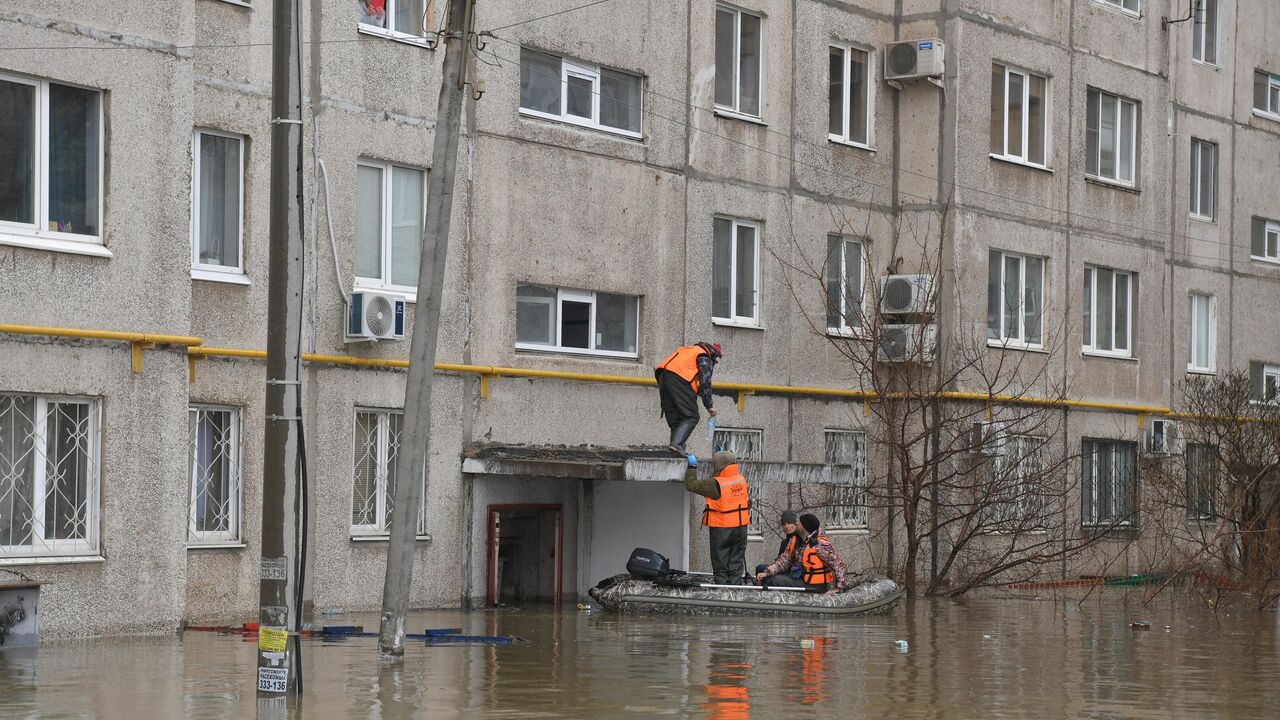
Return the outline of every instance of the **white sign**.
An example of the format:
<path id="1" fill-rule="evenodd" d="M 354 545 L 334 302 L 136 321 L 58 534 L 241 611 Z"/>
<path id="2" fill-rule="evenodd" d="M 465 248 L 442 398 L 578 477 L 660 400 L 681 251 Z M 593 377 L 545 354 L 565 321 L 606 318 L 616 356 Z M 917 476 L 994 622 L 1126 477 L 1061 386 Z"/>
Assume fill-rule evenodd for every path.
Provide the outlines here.
<path id="1" fill-rule="evenodd" d="M 287 558 L 265 558 L 261 558 L 260 580 L 286 581 L 288 565 Z"/>
<path id="2" fill-rule="evenodd" d="M 274 668 L 260 667 L 258 670 L 258 691 L 265 692 L 283 693 L 287 691 L 288 677 L 288 668 Z"/>

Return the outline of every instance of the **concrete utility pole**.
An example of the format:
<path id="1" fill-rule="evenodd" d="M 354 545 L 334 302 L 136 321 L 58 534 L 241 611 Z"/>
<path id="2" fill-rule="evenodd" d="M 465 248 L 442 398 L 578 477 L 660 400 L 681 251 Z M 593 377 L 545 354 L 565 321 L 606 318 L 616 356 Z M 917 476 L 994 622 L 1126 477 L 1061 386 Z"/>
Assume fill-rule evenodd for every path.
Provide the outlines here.
<path id="1" fill-rule="evenodd" d="M 435 363 L 457 155 L 458 137 L 466 78 L 466 53 L 470 40 L 474 0 L 450 0 L 444 36 L 445 50 L 433 148 L 433 163 L 427 182 L 426 218 L 422 237 L 416 308 L 404 405 L 404 424 L 399 447 L 394 496 L 380 626 L 379 651 L 382 656 L 403 656 L 406 614 L 412 580 L 418 509 L 422 504 L 430 430 L 433 367 Z"/>
<path id="2" fill-rule="evenodd" d="M 304 249 L 302 233 L 302 110 L 300 75 L 301 30 L 298 0 L 278 0 L 273 3 L 272 104 L 270 166 L 268 324 L 265 413 L 260 592 L 257 685 L 260 710 L 265 699 L 293 692 L 300 683 L 294 668 L 298 661 L 289 648 L 289 636 L 296 638 L 295 595 L 297 585 L 298 445 L 301 441 L 299 419 L 300 410 L 299 359 L 301 335 Z"/>

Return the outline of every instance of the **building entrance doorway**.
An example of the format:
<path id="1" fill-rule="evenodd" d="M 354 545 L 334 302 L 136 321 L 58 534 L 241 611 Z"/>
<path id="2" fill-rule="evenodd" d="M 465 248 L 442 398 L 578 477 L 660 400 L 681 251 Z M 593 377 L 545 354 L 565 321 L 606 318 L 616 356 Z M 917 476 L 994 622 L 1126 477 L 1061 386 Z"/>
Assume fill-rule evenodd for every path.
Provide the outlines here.
<path id="1" fill-rule="evenodd" d="M 518 604 L 542 602 L 560 603 L 562 579 L 562 545 L 563 510 L 560 504 L 525 504 L 521 505 L 488 505 L 487 580 L 486 604 L 491 607 L 504 604 Z"/>

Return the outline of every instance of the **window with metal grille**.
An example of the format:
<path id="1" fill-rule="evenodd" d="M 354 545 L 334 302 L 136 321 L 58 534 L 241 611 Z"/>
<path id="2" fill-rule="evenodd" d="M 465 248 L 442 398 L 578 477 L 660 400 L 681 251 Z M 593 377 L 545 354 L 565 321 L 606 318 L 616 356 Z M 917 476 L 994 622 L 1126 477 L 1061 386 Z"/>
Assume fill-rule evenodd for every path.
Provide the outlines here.
<path id="1" fill-rule="evenodd" d="M 1135 526 L 1137 522 L 1137 492 L 1136 443 L 1110 440 L 1084 439 L 1082 465 L 1083 471 L 1082 494 L 1082 524 L 1087 526 L 1104 525 Z"/>
<path id="2" fill-rule="evenodd" d="M 387 535 L 393 513 L 394 487 L 403 415 L 401 411 L 373 410 L 357 410 L 355 417 L 353 494 L 352 505 L 351 530 L 353 535 Z M 418 512 L 417 535 L 425 535 L 425 488 Z"/>
<path id="3" fill-rule="evenodd" d="M 98 550 L 99 511 L 100 419 L 98 402 L 92 399 L 55 396 L 0 394 L 0 557 L 26 557 L 97 554 Z"/>
<path id="4" fill-rule="evenodd" d="M 826 463 L 833 467 L 835 477 L 842 481 L 830 487 L 829 504 L 823 525 L 830 529 L 862 529 L 868 526 L 866 433 L 858 431 L 827 430 L 825 434 Z"/>
<path id="5" fill-rule="evenodd" d="M 728 450 L 734 453 L 738 461 L 762 460 L 762 430 L 747 429 L 719 428 L 714 431 L 713 438 L 714 451 Z M 763 511 L 760 501 L 760 484 L 747 477 L 748 493 L 750 508 L 750 521 L 747 534 L 754 536 L 761 535 L 759 520 Z"/>
<path id="6" fill-rule="evenodd" d="M 1216 483 L 1217 461 L 1213 446 L 1206 444 L 1189 444 L 1186 449 L 1186 504 L 1187 518 L 1191 520 L 1211 519 L 1214 514 Z"/>
<path id="7" fill-rule="evenodd" d="M 1040 511 L 1042 498 L 1043 450 L 1046 438 L 1032 436 L 1015 435 L 996 442 L 1002 452 L 990 462 L 990 475 L 988 488 L 983 501 L 983 512 L 984 524 L 995 530 L 1005 527 L 1027 529 Z"/>
<path id="8" fill-rule="evenodd" d="M 188 542 L 192 544 L 236 542 L 241 540 L 242 495 L 241 478 L 240 411 L 233 407 L 193 406 L 189 408 L 190 472 L 190 496 Z"/>

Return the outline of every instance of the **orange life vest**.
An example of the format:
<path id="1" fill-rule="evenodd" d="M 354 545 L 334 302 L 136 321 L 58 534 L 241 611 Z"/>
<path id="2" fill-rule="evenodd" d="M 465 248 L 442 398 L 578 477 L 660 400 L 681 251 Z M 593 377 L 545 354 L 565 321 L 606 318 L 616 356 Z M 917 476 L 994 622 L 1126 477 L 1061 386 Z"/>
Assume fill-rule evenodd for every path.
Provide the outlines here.
<path id="1" fill-rule="evenodd" d="M 719 491 L 719 499 L 706 498 L 702 522 L 703 526 L 727 528 L 743 527 L 749 525 L 749 510 L 750 506 L 747 481 L 740 473 L 736 463 L 727 466 L 715 476 Z"/>
<path id="2" fill-rule="evenodd" d="M 697 357 L 708 354 L 706 349 L 697 345 L 679 347 L 656 366 L 655 370 L 668 370 L 690 383 L 694 392 L 698 393 L 698 378 Z"/>
<path id="3" fill-rule="evenodd" d="M 822 560 L 816 549 L 817 540 L 826 540 L 825 536 L 819 535 L 810 542 L 807 542 L 802 557 L 802 565 L 804 569 L 803 582 L 809 585 L 827 585 L 834 581 L 834 571 Z"/>

